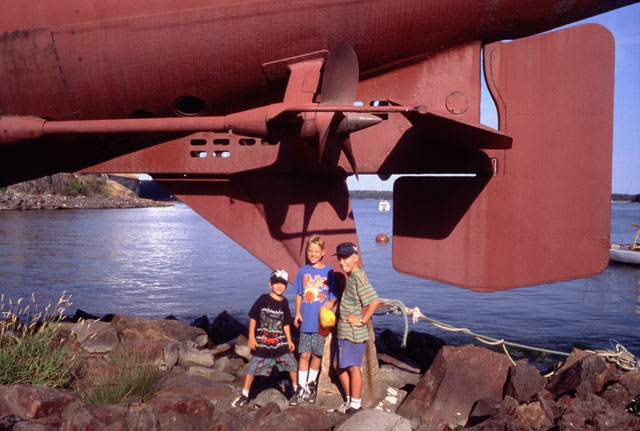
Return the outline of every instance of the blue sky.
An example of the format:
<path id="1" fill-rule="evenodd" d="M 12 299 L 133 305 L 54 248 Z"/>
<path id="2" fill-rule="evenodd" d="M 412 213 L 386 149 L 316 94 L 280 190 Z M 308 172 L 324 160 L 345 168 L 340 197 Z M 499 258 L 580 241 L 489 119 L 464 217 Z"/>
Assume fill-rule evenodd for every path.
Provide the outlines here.
<path id="1" fill-rule="evenodd" d="M 612 193 L 640 194 L 640 4 L 635 4 L 571 24 L 598 23 L 608 28 L 614 35 L 616 44 L 613 147 Z M 360 175 L 360 182 L 351 177 L 347 180 L 349 188 L 355 190 L 392 190 L 394 177 L 383 182 L 375 175 Z M 484 90 L 482 122 L 493 127 L 497 125 L 495 110 L 488 94 Z"/>

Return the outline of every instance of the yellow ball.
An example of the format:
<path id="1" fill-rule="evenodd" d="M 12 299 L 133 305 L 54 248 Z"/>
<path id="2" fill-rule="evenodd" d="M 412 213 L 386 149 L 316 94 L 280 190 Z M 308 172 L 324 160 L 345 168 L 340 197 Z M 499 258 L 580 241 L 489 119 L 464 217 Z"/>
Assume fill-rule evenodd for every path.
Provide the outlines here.
<path id="1" fill-rule="evenodd" d="M 319 317 L 321 327 L 327 330 L 331 329 L 335 326 L 336 322 L 336 318 L 334 313 L 330 310 L 324 307 L 321 307 Z"/>

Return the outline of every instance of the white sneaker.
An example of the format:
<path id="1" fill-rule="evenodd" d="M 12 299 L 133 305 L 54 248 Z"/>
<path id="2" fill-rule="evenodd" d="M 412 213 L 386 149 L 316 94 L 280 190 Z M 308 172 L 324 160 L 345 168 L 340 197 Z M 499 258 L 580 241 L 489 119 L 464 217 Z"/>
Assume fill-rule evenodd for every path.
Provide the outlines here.
<path id="1" fill-rule="evenodd" d="M 332 412 L 345 413 L 345 411 L 349 408 L 350 404 L 349 402 L 345 401 L 343 404 L 336 408 L 327 410 L 328 412 Z"/>

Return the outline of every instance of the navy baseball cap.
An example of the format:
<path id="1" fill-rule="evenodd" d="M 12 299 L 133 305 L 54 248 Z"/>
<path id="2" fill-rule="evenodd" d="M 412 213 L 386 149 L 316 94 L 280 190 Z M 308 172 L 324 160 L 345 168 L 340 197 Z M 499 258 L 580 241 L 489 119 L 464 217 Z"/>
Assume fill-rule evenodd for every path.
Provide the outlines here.
<path id="1" fill-rule="evenodd" d="M 357 254 L 358 252 L 357 246 L 351 242 L 343 242 L 338 245 L 336 249 L 336 253 L 333 255 L 349 256 L 353 254 Z"/>

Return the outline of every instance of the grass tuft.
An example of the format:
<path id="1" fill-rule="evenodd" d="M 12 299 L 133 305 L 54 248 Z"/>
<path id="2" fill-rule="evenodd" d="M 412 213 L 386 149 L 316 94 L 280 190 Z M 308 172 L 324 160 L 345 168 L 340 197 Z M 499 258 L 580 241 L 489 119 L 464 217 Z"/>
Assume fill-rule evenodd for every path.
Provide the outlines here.
<path id="1" fill-rule="evenodd" d="M 140 401 L 145 402 L 152 398 L 158 390 L 160 381 L 160 372 L 154 367 L 147 364 L 148 353 L 127 355 L 124 351 L 114 357 L 113 361 L 116 366 L 116 371 L 111 373 L 103 384 L 97 385 L 87 390 L 79 387 L 75 389 L 76 393 L 88 402 L 94 404 L 104 404 L 111 405 L 126 401 Z"/>
<path id="2" fill-rule="evenodd" d="M 71 381 L 71 371 L 74 366 L 74 361 L 68 358 L 66 347 L 54 341 L 57 333 L 56 326 L 64 316 L 64 312 L 71 304 L 64 292 L 54 308 L 49 303 L 43 312 L 39 312 L 34 293 L 26 306 L 22 298 L 15 302 L 8 300 L 9 307 L 5 311 L 5 299 L 3 294 L 0 298 L 0 384 L 27 384 L 44 385 L 59 388 L 65 388 L 69 386 Z M 28 324 L 23 322 L 19 315 L 23 317 Z"/>

